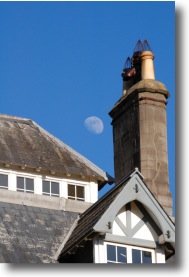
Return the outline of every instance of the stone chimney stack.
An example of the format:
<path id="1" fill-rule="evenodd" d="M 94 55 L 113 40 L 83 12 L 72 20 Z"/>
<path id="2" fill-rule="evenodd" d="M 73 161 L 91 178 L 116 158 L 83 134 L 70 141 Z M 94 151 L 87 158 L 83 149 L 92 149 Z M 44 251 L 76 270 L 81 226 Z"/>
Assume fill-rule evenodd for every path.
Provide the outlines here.
<path id="1" fill-rule="evenodd" d="M 137 166 L 144 177 L 145 183 L 170 216 L 172 215 L 172 199 L 169 186 L 168 167 L 167 139 L 166 118 L 166 106 L 169 93 L 163 83 L 155 80 L 154 66 L 153 63 L 154 56 L 146 40 L 144 42 L 138 41 L 131 59 L 129 57 L 122 73 L 123 83 L 123 91 L 122 96 L 109 113 L 112 118 L 114 150 L 114 159 L 115 181 L 117 184 Z"/>

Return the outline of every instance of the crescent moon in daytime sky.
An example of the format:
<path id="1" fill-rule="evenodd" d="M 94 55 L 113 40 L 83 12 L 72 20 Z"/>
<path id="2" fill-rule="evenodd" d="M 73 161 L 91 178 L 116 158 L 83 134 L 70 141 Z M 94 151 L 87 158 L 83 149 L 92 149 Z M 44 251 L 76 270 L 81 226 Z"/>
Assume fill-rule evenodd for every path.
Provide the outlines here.
<path id="1" fill-rule="evenodd" d="M 103 121 L 99 118 L 95 116 L 91 116 L 91 117 L 86 118 L 84 122 L 84 124 L 87 130 L 92 133 L 97 134 L 101 134 L 103 131 L 104 130 L 104 126 Z"/>

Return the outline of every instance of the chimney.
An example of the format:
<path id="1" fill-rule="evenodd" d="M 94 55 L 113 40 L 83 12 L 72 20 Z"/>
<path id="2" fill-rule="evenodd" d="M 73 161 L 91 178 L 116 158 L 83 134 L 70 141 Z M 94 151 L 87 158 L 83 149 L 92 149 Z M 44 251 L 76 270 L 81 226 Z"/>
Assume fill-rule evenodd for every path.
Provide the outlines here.
<path id="1" fill-rule="evenodd" d="M 138 167 L 144 178 L 145 183 L 170 216 L 172 213 L 172 199 L 169 186 L 168 165 L 167 142 L 166 115 L 166 106 L 169 93 L 163 83 L 155 80 L 154 67 L 153 62 L 154 56 L 147 41 L 142 42 L 138 41 L 131 59 L 127 59 L 127 65 L 125 65 L 122 73 L 123 83 L 123 91 L 122 96 L 109 113 L 112 118 L 114 151 L 114 160 L 115 182 L 117 184 L 127 175 L 133 170 Z M 128 67 L 128 61 L 130 64 Z"/>

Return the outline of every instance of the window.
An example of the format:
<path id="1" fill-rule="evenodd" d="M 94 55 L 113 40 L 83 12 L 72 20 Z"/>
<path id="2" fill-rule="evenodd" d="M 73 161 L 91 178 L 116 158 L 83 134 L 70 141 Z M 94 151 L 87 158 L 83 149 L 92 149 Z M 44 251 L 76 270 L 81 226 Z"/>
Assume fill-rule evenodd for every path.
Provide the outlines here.
<path id="1" fill-rule="evenodd" d="M 52 196 L 59 197 L 59 183 L 57 182 L 53 182 L 45 180 L 43 180 L 42 183 L 42 193 L 43 195 L 47 195 Z"/>
<path id="2" fill-rule="evenodd" d="M 68 184 L 68 199 L 72 199 L 82 201 L 86 200 L 84 198 L 84 187 L 82 186 Z"/>
<path id="3" fill-rule="evenodd" d="M 127 263 L 127 249 L 124 247 L 112 245 L 107 245 L 107 263 Z"/>
<path id="4" fill-rule="evenodd" d="M 140 250 L 136 249 L 132 249 L 132 262 L 135 263 L 152 263 L 152 257 L 151 252 L 147 251 Z"/>
<path id="5" fill-rule="evenodd" d="M 152 259 L 154 254 L 154 250 L 150 249 L 140 248 L 129 246 L 124 246 L 112 244 L 107 244 L 107 263 L 145 263 L 150 264 L 152 263 Z"/>
<path id="6" fill-rule="evenodd" d="M 3 189 L 8 189 L 8 175 L 4 174 L 0 174 L 0 188 Z"/>
<path id="7" fill-rule="evenodd" d="M 30 193 L 34 193 L 34 179 L 22 177 L 18 177 L 17 175 L 17 191 Z"/>

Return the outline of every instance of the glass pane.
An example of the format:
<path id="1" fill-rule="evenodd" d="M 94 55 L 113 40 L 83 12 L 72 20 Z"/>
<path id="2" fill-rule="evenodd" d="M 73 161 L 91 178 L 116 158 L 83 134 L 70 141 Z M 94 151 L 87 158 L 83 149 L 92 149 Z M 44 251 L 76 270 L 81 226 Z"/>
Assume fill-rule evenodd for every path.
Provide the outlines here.
<path id="1" fill-rule="evenodd" d="M 55 182 L 51 182 L 51 193 L 54 194 L 58 194 L 59 196 L 59 183 Z"/>
<path id="2" fill-rule="evenodd" d="M 50 193 L 50 182 L 48 181 L 43 181 L 45 180 L 42 181 L 43 191 L 45 193 Z"/>
<path id="3" fill-rule="evenodd" d="M 127 263 L 127 261 L 126 248 L 124 247 L 117 246 L 117 256 L 118 262 L 123 263 Z"/>
<path id="4" fill-rule="evenodd" d="M 116 261 L 116 247 L 112 245 L 107 245 L 107 260 L 110 261 Z"/>
<path id="5" fill-rule="evenodd" d="M 141 251 L 136 249 L 132 249 L 132 263 L 141 263 L 141 252 L 140 254 Z"/>
<path id="6" fill-rule="evenodd" d="M 75 185 L 70 185 L 69 183 L 68 188 L 68 196 L 75 197 Z"/>
<path id="7" fill-rule="evenodd" d="M 0 186 L 3 186 L 8 188 L 8 175 L 2 174 L 0 174 Z"/>
<path id="8" fill-rule="evenodd" d="M 152 263 L 152 259 L 151 252 L 147 251 L 142 251 L 143 259 L 143 263 Z"/>
<path id="9" fill-rule="evenodd" d="M 34 191 L 34 180 L 29 178 L 26 178 L 26 190 L 29 190 Z"/>
<path id="10" fill-rule="evenodd" d="M 19 189 L 23 189 L 24 191 L 24 178 L 22 177 L 17 177 L 17 188 Z"/>
<path id="11" fill-rule="evenodd" d="M 77 198 L 81 198 L 84 199 L 84 187 L 80 186 L 76 186 L 77 196 Z"/>

